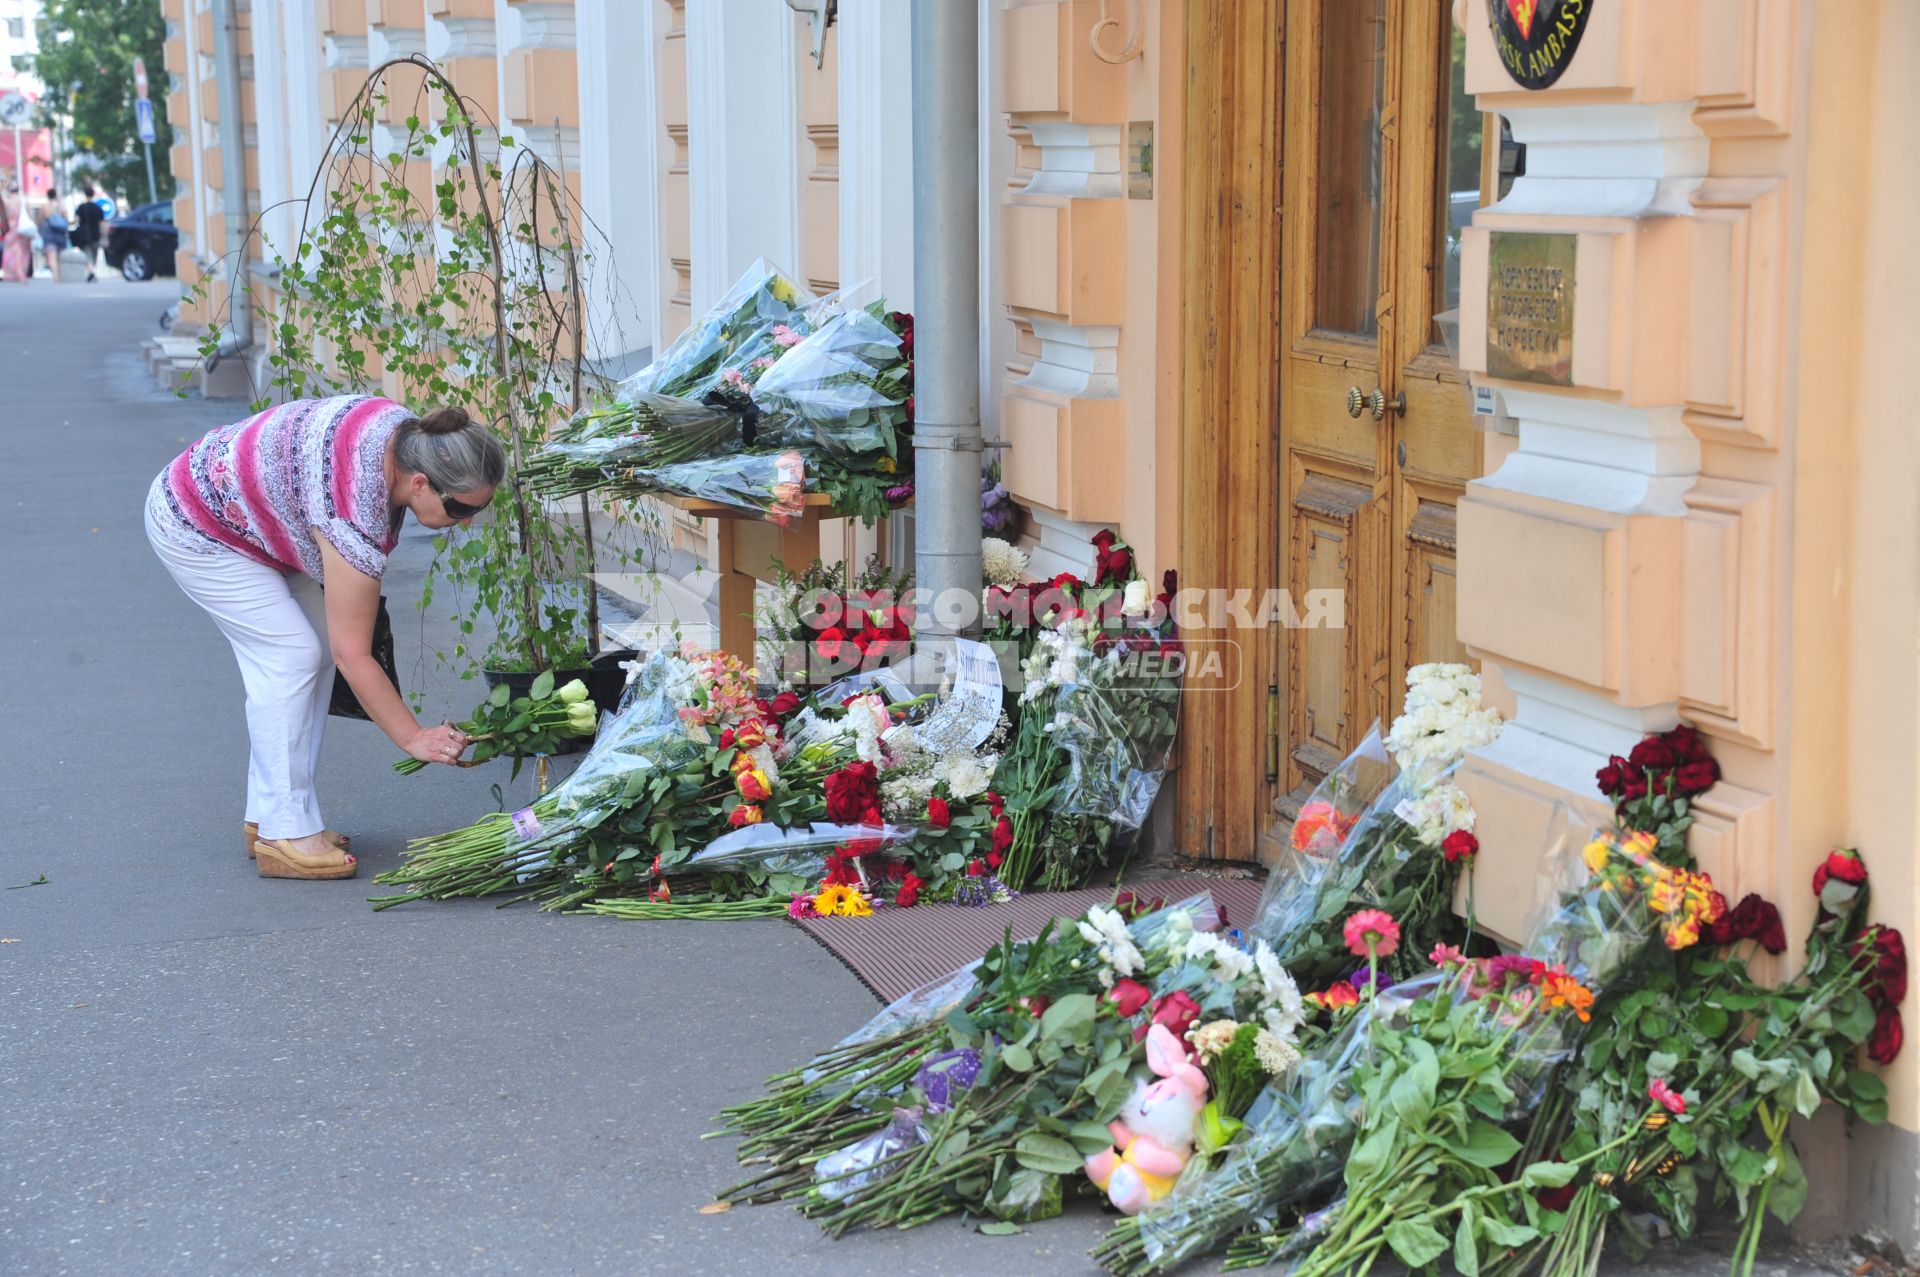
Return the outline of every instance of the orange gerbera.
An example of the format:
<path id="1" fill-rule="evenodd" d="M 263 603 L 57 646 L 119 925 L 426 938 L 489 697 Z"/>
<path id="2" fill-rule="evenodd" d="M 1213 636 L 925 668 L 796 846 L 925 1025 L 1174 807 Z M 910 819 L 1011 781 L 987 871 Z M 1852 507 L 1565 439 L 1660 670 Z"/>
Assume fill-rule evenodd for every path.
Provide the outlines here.
<path id="1" fill-rule="evenodd" d="M 1331 851 L 1341 845 L 1358 817 L 1358 813 L 1346 815 L 1331 803 L 1322 800 L 1305 803 L 1296 819 L 1291 834 L 1291 845 L 1296 850 L 1319 852 Z"/>

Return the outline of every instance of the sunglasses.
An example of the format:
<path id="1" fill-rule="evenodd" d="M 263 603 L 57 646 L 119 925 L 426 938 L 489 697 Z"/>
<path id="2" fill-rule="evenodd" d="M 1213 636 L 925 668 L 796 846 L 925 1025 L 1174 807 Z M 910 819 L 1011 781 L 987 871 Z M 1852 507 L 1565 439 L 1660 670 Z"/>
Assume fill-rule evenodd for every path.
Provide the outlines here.
<path id="1" fill-rule="evenodd" d="M 435 488 L 436 495 L 440 497 L 444 512 L 450 519 L 461 520 L 469 519 L 476 516 L 486 508 L 486 504 L 472 505 L 461 501 Z"/>

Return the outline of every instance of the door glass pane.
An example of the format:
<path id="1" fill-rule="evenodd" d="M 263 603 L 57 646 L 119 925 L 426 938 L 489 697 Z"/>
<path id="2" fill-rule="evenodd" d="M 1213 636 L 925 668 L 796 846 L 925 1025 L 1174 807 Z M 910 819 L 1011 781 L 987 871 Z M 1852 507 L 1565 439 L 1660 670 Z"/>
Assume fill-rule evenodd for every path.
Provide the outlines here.
<path id="1" fill-rule="evenodd" d="M 1315 327 L 1367 337 L 1376 336 L 1380 269 L 1381 176 L 1380 123 L 1385 83 L 1385 0 L 1322 0 L 1318 118 Z"/>
<path id="2" fill-rule="evenodd" d="M 1432 300 L 1433 329 L 1429 340 L 1436 344 L 1446 343 L 1445 329 L 1460 301 L 1460 236 L 1480 202 L 1483 146 L 1483 118 L 1465 87 L 1465 35 L 1448 25 L 1449 39 L 1443 53 L 1443 81 L 1448 87 L 1448 107 L 1442 121 L 1443 134 L 1437 148 L 1434 231 L 1435 296 Z"/>

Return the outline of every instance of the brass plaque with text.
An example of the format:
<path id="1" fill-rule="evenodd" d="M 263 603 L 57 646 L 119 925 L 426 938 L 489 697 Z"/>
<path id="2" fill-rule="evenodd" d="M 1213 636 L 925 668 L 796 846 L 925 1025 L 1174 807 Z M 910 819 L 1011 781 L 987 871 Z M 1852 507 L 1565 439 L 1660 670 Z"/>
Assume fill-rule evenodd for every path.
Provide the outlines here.
<path id="1" fill-rule="evenodd" d="M 1571 386 L 1574 342 L 1574 295 L 1577 237 L 1571 234 L 1496 232 L 1490 234 L 1487 310 L 1488 330 L 1487 372 L 1490 377 L 1564 386 Z"/>

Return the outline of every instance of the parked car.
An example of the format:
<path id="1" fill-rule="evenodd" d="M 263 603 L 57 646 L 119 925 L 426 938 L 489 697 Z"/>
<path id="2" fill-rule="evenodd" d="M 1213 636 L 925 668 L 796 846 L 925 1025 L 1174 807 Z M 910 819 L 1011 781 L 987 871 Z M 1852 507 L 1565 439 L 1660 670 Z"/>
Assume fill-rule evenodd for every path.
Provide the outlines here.
<path id="1" fill-rule="evenodd" d="M 175 273 L 175 254 L 179 241 L 171 201 L 139 206 L 106 223 L 105 259 L 107 266 L 119 270 L 127 280 L 138 281 Z"/>

